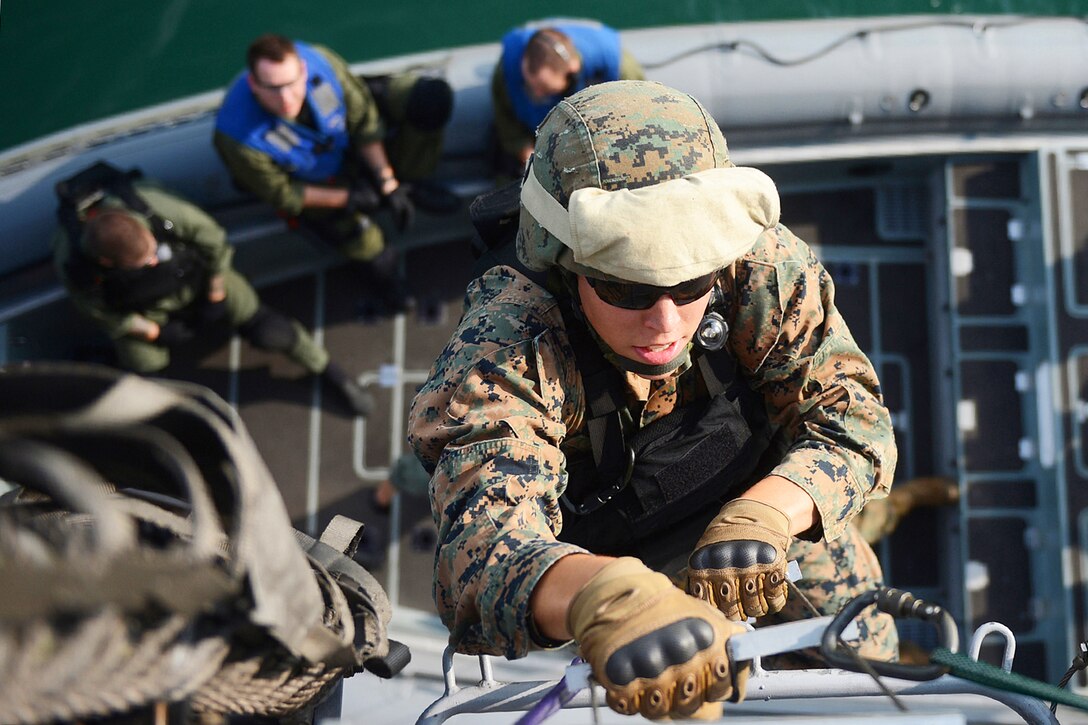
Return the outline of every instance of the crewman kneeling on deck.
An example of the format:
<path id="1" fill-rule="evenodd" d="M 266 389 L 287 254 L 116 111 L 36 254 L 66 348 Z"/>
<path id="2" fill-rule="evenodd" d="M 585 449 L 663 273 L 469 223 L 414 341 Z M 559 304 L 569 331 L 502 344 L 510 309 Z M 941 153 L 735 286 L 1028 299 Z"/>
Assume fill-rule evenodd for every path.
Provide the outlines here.
<path id="1" fill-rule="evenodd" d="M 268 33 L 256 39 L 247 51 L 247 69 L 230 85 L 216 119 L 214 146 L 238 185 L 316 233 L 358 266 L 365 284 L 379 294 L 393 313 L 405 305 L 405 292 L 395 253 L 372 216 L 381 208 L 388 208 L 398 229 L 403 232 L 414 220 L 417 205 L 426 211 L 451 212 L 461 207 L 455 196 L 427 178 L 435 171 L 441 151 L 443 131 L 452 111 L 452 91 L 444 79 L 407 74 L 368 78 L 365 84 L 353 75 L 344 59 L 328 49 Z"/>
<path id="2" fill-rule="evenodd" d="M 765 173 L 730 163 L 725 140 L 710 114 L 690 96 L 653 82 L 622 81 L 592 86 L 559 103 L 543 121 L 521 189 L 515 242 L 496 242 L 498 255 L 516 245 L 516 258 L 485 271 L 468 286 L 464 316 L 411 407 L 409 441 L 433 475 L 429 489 L 439 530 L 434 583 L 435 602 L 458 651 L 521 657 L 531 649 L 576 641 L 614 710 L 652 717 L 705 714 L 705 702 L 744 697 L 748 665 L 729 661 L 725 640 L 743 630 L 739 621 L 753 616 L 760 625 L 830 613 L 883 579 L 876 556 L 849 522 L 870 498 L 887 494 L 897 457 L 891 424 L 874 369 L 855 342 L 835 305 L 832 279 L 807 245 L 779 223 L 779 194 Z M 872 609 L 859 620 L 860 652 L 871 658 L 894 660 L 898 638 L 891 618 Z M 787 561 L 796 559 L 804 576 L 794 587 L 786 581 Z"/>
<path id="3" fill-rule="evenodd" d="M 362 388 L 319 346 L 300 323 L 262 304 L 249 282 L 231 267 L 233 248 L 228 244 L 225 230 L 200 208 L 132 172 L 122 172 L 107 164 L 99 163 L 58 185 L 60 226 L 53 241 L 55 267 L 79 312 L 94 322 L 112 339 L 120 367 L 140 373 L 155 373 L 169 366 L 171 349 L 232 328 L 257 347 L 284 353 L 312 374 L 317 375 L 358 415 L 367 415 L 373 407 L 372 396 Z"/>

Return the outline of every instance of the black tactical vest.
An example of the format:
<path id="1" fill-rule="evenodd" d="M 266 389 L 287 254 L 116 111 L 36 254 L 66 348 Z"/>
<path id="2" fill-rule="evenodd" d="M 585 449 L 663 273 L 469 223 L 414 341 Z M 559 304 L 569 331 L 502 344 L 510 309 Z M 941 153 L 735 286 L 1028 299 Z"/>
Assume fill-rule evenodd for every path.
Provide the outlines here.
<path id="1" fill-rule="evenodd" d="M 140 311 L 188 286 L 204 286 L 207 276 L 206 265 L 196 252 L 177 240 L 172 222 L 154 213 L 134 189 L 132 182 L 143 175 L 135 169 L 124 172 L 109 164 L 101 161 L 56 184 L 55 190 L 59 199 L 58 218 L 68 238 L 71 251 L 67 264 L 67 273 L 81 287 L 98 290 L 104 303 L 113 310 L 120 312 Z M 129 209 L 145 217 L 160 248 L 159 264 L 141 269 L 119 269 L 103 267 L 86 255 L 80 244 L 86 222 L 95 213 L 99 202 L 110 196 L 117 198 Z"/>
<path id="2" fill-rule="evenodd" d="M 626 406 L 621 373 L 607 361 L 582 323 L 567 318 L 566 324 L 587 399 L 587 429 L 591 451 L 567 453 L 568 485 L 562 497 L 563 527 L 558 538 L 600 554 L 636 556 L 652 567 L 660 567 L 681 554 L 690 553 L 700 535 L 724 502 L 740 494 L 774 466 L 769 453 L 772 435 L 763 400 L 737 373 L 735 361 L 727 351 L 692 350 L 694 369 L 684 374 L 700 376 L 708 396 L 683 406 L 638 430 L 626 430 L 620 410 Z"/>

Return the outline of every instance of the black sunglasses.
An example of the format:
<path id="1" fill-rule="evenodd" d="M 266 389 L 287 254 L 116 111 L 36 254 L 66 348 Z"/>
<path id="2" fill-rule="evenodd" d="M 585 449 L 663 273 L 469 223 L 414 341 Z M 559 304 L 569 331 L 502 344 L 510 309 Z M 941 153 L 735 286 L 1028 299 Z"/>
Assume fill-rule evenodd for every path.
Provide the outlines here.
<path id="1" fill-rule="evenodd" d="M 607 281 L 591 277 L 586 277 L 587 282 L 602 301 L 613 306 L 633 310 L 644 310 L 650 308 L 664 295 L 668 295 L 679 306 L 687 305 L 701 298 L 709 292 L 717 280 L 719 272 L 715 271 L 703 276 L 669 287 L 662 287 L 643 284 Z"/>

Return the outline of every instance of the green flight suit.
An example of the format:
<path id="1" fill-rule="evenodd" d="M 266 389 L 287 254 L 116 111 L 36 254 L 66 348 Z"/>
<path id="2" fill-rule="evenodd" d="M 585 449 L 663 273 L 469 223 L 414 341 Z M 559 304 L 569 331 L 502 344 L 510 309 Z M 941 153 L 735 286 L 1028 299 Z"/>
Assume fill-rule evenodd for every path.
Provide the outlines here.
<path id="1" fill-rule="evenodd" d="M 231 267 L 233 248 L 228 244 L 225 230 L 203 210 L 149 181 L 136 180 L 133 186 L 151 213 L 173 223 L 171 244 L 187 247 L 196 253 L 203 265 L 203 274 L 187 276 L 174 291 L 138 309 L 118 309 L 105 301 L 101 285 L 74 273 L 69 263 L 74 254 L 73 243 L 83 244 L 83 239 L 73 241 L 65 229 L 59 228 L 52 239 L 55 268 L 78 311 L 92 321 L 112 339 L 120 366 L 139 373 L 152 373 L 164 369 L 170 362 L 170 349 L 134 334 L 139 317 L 143 317 L 162 326 L 175 317 L 192 318 L 206 300 L 208 278 L 217 275 L 223 276 L 225 291 L 225 318 L 234 329 L 251 320 L 260 308 L 259 297 L 248 281 Z M 328 365 L 328 354 L 313 339 L 301 324 L 291 320 L 297 336 L 294 346 L 285 353 L 311 373 L 320 373 Z M 119 199 L 110 197 L 99 203 L 116 208 L 125 208 Z M 136 217 L 146 223 L 142 216 L 133 212 Z"/>

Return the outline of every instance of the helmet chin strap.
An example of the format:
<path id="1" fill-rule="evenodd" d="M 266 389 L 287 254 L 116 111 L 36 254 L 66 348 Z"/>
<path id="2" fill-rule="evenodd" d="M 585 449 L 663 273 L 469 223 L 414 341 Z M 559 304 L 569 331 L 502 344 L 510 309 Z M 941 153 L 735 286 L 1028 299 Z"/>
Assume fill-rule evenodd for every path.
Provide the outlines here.
<path id="1" fill-rule="evenodd" d="M 691 343 L 686 344 L 681 352 L 671 361 L 657 365 L 650 365 L 630 359 L 615 353 L 593 333 L 604 353 L 605 358 L 613 365 L 623 370 L 645 377 L 656 377 L 671 373 L 687 363 L 690 358 Z"/>

